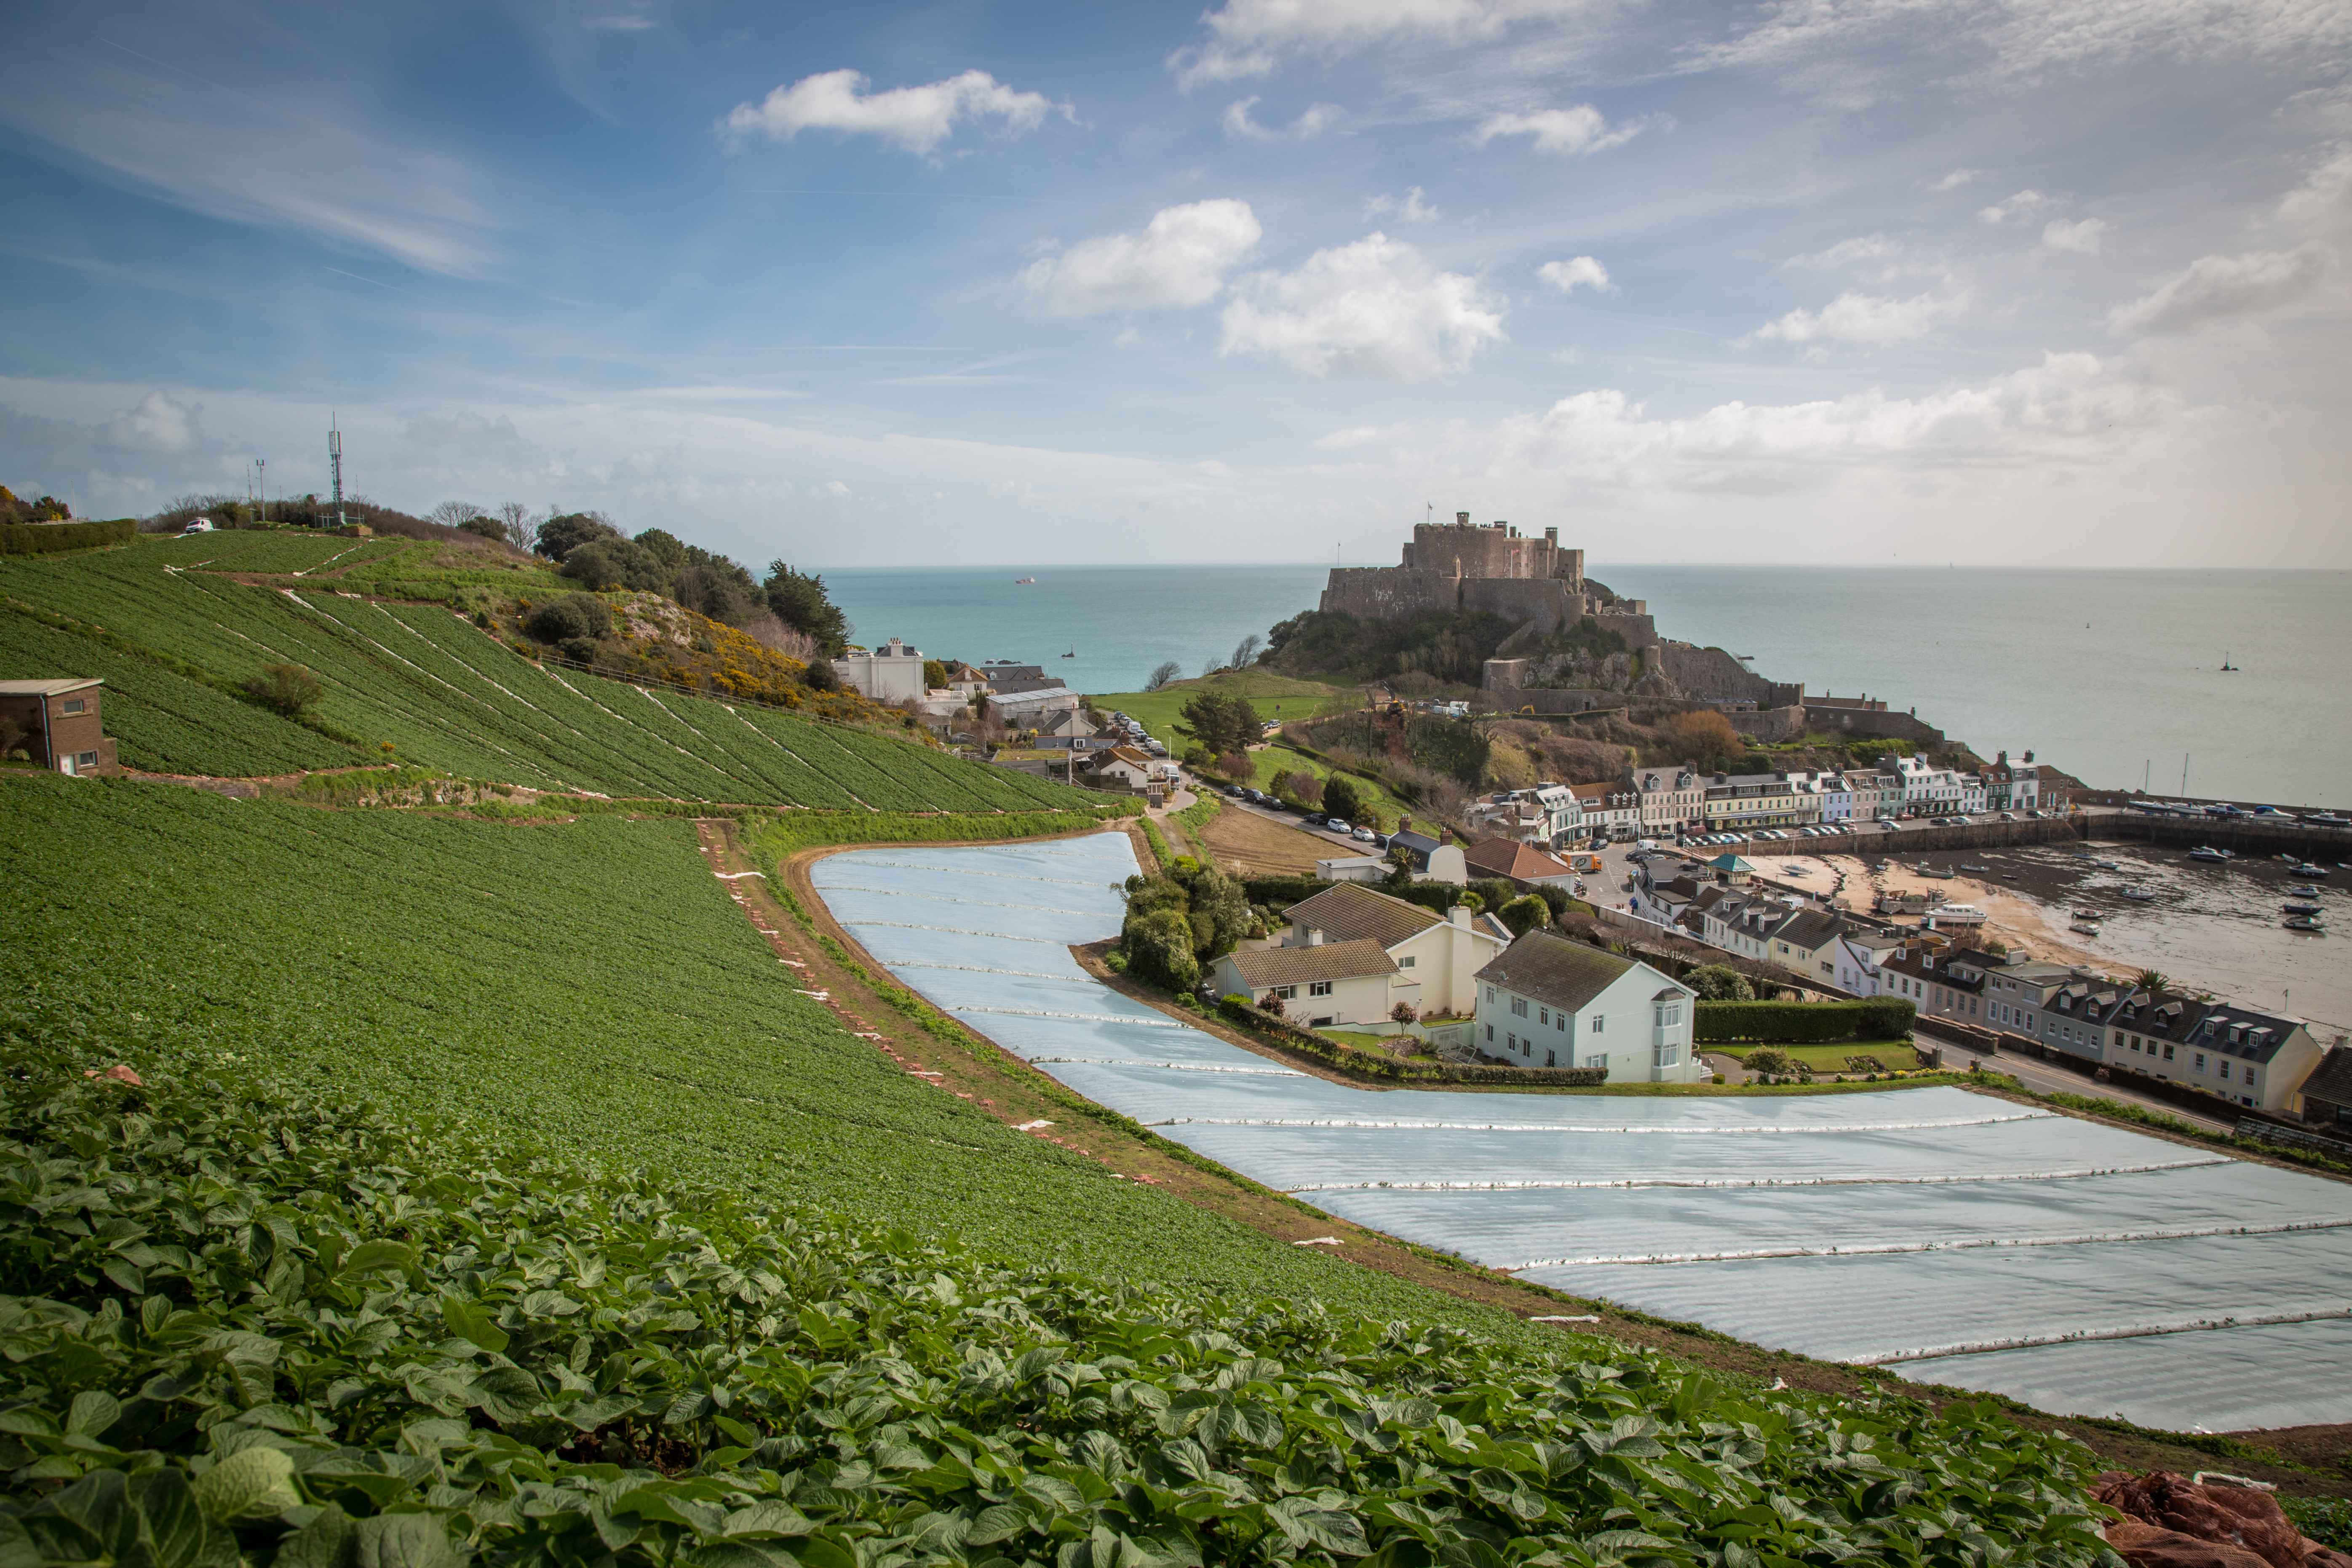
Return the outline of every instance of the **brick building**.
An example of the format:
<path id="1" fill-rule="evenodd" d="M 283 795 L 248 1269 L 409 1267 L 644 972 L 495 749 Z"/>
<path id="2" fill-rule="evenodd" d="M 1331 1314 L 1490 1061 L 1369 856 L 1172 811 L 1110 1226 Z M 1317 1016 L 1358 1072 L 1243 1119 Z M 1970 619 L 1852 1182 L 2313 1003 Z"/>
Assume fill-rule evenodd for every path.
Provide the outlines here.
<path id="1" fill-rule="evenodd" d="M 0 721 L 12 721 L 21 735 L 12 749 L 22 749 L 39 765 L 68 774 L 120 775 L 115 742 L 102 734 L 100 678 L 62 678 L 47 679 L 0 681 Z"/>

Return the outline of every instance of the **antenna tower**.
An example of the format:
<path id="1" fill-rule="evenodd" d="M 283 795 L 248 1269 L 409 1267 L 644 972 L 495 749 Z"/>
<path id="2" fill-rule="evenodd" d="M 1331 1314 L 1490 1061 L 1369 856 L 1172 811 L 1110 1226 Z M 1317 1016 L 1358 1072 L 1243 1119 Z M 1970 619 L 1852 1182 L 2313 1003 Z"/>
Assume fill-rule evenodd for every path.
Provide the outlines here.
<path id="1" fill-rule="evenodd" d="M 347 525 L 343 511 L 342 455 L 339 427 L 331 411 L 331 428 L 329 447 L 332 477 L 333 503 L 336 510 L 338 529 Z"/>

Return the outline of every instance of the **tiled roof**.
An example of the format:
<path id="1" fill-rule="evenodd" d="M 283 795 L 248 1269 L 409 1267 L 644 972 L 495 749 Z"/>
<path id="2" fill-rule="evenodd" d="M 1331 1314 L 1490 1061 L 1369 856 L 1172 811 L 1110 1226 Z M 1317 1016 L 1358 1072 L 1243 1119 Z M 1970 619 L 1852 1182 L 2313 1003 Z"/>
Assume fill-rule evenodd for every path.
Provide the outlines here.
<path id="1" fill-rule="evenodd" d="M 1344 943 L 1368 939 L 1387 949 L 1442 922 L 1441 917 L 1424 907 L 1391 897 L 1358 883 L 1340 883 L 1290 908 L 1283 918 L 1302 929 L 1323 931 L 1328 942 Z"/>
<path id="2" fill-rule="evenodd" d="M 1569 865 L 1528 845 L 1500 839 L 1485 841 L 1465 852 L 1465 863 L 1503 877 L 1531 880 L 1573 875 Z"/>
<path id="3" fill-rule="evenodd" d="M 1831 940 L 1843 930 L 1843 923 L 1835 912 L 1804 909 L 1795 914 L 1778 931 L 1777 939 L 1788 941 L 1791 945 L 1811 950 Z"/>
<path id="4" fill-rule="evenodd" d="M 1541 929 L 1529 931 L 1475 973 L 1478 983 L 1496 984 L 1570 1013 L 1579 1011 L 1611 984 L 1635 967 L 1633 962 Z"/>
<path id="5" fill-rule="evenodd" d="M 1234 952 L 1230 959 L 1245 982 L 1254 987 L 1287 985 L 1395 973 L 1399 966 L 1380 943 L 1366 939 L 1301 947 L 1276 947 Z"/>
<path id="6" fill-rule="evenodd" d="M 2301 1088 L 2305 1098 L 2315 1096 L 2339 1105 L 2352 1103 L 2352 1047 L 2336 1046 L 2330 1048 Z"/>

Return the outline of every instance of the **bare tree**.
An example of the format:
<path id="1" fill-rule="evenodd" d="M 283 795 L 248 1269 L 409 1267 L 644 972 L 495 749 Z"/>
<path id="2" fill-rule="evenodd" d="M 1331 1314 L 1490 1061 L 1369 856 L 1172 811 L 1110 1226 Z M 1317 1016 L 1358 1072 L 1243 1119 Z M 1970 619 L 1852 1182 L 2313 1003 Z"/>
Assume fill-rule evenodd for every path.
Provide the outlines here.
<path id="1" fill-rule="evenodd" d="M 1237 670 L 1247 668 L 1255 662 L 1259 650 L 1264 645 L 1264 639 L 1260 634 L 1253 632 L 1244 637 L 1237 645 L 1230 659 L 1231 666 Z"/>
<path id="2" fill-rule="evenodd" d="M 1181 666 L 1174 660 L 1167 660 L 1157 666 L 1147 679 L 1143 689 L 1147 691 L 1157 691 L 1181 676 Z"/>
<path id="3" fill-rule="evenodd" d="M 1225 668 L 1224 660 L 1213 656 L 1203 661 L 1201 671 L 1201 678 L 1205 679 L 1215 675 Z"/>
<path id="4" fill-rule="evenodd" d="M 510 501 L 500 505 L 496 515 L 505 528 L 508 542 L 517 549 L 529 553 L 536 545 L 537 519 L 530 509 L 520 502 Z"/>
<path id="5" fill-rule="evenodd" d="M 452 500 L 438 504 L 426 514 L 426 521 L 446 527 L 455 528 L 476 517 L 486 515 L 481 507 L 469 501 Z"/>

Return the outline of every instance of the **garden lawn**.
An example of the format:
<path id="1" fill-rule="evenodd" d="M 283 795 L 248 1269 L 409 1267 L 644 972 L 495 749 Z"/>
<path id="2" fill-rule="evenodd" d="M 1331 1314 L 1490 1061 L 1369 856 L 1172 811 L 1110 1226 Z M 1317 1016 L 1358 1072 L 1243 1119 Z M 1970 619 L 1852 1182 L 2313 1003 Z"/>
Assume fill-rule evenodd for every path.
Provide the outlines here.
<path id="1" fill-rule="evenodd" d="M 1297 679 L 1255 669 L 1171 683 L 1158 691 L 1096 695 L 1089 698 L 1098 714 L 1119 710 L 1142 722 L 1150 734 L 1168 746 L 1171 754 L 1180 757 L 1191 740 L 1178 731 L 1183 704 L 1203 689 L 1244 697 L 1254 703 L 1264 719 L 1293 720 L 1352 710 L 1362 706 L 1361 693 L 1353 688 Z"/>
<path id="2" fill-rule="evenodd" d="M 1269 745 L 1250 754 L 1256 766 L 1255 786 L 1273 794 L 1276 778 L 1281 774 L 1307 771 L 1319 779 L 1328 779 L 1339 771 L 1318 760 L 1280 745 Z M 1351 773 L 1345 774 L 1360 794 L 1374 806 L 1380 819 L 1377 824 L 1351 820 L 1351 826 L 1376 826 L 1380 830 L 1393 831 L 1401 816 L 1412 815 L 1412 808 L 1401 802 L 1376 781 Z M 1379 852 L 1368 844 L 1360 847 L 1360 853 L 1370 854 Z"/>
<path id="3" fill-rule="evenodd" d="M 1780 1049 L 1793 1059 L 1811 1066 L 1816 1071 L 1846 1072 L 1845 1058 L 1850 1056 L 1873 1056 L 1891 1069 L 1910 1069 L 1919 1065 L 1911 1046 L 1899 1042 L 1846 1042 L 1834 1044 L 1769 1047 L 1759 1044 L 1703 1044 L 1696 1047 L 1704 1053 L 1727 1055 L 1743 1059 L 1751 1051 L 1769 1048 Z"/>

